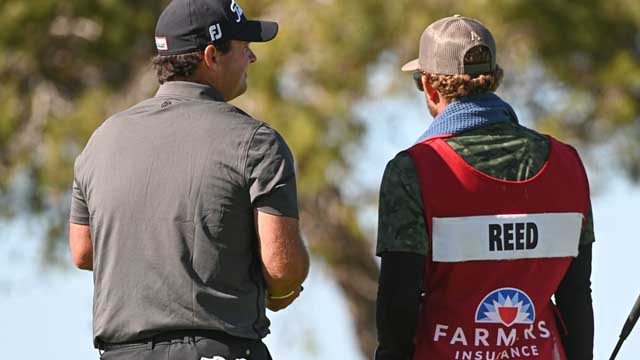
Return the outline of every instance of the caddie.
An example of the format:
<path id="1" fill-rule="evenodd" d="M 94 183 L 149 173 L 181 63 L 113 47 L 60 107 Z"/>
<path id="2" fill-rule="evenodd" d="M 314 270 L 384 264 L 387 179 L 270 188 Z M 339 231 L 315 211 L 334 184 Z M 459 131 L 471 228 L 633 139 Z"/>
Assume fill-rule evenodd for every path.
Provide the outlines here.
<path id="1" fill-rule="evenodd" d="M 521 125 L 512 107 L 494 93 L 503 78 L 503 71 L 496 62 L 496 44 L 491 32 L 478 20 L 457 15 L 438 20 L 427 27 L 420 38 L 419 57 L 403 66 L 402 71 L 411 72 L 418 89 L 423 92 L 434 122 L 412 147 L 401 152 L 387 164 L 381 185 L 377 253 L 381 260 L 377 307 L 378 347 L 375 358 L 379 360 L 502 360 L 506 359 L 585 360 L 593 358 L 593 316 L 590 281 L 592 248 L 594 237 L 588 180 L 578 153 L 571 146 Z"/>

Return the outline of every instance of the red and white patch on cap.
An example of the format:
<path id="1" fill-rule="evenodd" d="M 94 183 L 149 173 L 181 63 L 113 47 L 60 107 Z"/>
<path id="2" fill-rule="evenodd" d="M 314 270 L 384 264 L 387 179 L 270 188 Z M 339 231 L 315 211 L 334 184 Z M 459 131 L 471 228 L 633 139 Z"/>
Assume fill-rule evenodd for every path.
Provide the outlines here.
<path id="1" fill-rule="evenodd" d="M 162 37 L 156 36 L 155 39 L 156 46 L 158 50 L 164 51 L 168 50 L 168 44 L 167 39 L 166 37 Z"/>

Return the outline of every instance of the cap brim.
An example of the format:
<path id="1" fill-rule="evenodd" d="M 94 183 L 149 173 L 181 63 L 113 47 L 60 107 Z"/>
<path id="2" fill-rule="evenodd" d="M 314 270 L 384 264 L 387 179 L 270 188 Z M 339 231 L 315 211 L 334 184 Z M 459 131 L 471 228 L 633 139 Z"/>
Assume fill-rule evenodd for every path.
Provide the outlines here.
<path id="1" fill-rule="evenodd" d="M 419 59 L 415 59 L 411 61 L 402 66 L 401 70 L 405 72 L 407 72 L 419 70 Z"/>
<path id="2" fill-rule="evenodd" d="M 244 28 L 239 32 L 233 36 L 233 39 L 245 41 L 256 42 L 264 42 L 272 40 L 278 32 L 279 28 L 277 22 L 265 21 L 257 21 L 249 20 Z"/>

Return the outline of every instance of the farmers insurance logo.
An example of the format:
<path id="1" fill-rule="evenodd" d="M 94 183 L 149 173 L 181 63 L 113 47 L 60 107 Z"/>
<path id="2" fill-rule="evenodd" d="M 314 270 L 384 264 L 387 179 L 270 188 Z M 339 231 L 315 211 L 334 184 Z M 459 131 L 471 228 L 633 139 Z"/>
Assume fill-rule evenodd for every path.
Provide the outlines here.
<path id="1" fill-rule="evenodd" d="M 531 300 L 527 294 L 520 290 L 515 288 L 500 288 L 490 293 L 482 300 L 477 309 L 475 319 L 475 323 L 495 323 L 502 324 L 508 327 L 514 324 L 532 324 L 535 319 L 535 309 Z"/>

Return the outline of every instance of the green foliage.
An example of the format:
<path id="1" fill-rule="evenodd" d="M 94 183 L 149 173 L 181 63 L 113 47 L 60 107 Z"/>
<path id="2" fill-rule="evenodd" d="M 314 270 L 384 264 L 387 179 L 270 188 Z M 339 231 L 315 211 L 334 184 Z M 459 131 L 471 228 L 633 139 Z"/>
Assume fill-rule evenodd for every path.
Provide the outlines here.
<path id="1" fill-rule="evenodd" d="M 634 124 L 639 113 L 640 71 L 638 64 L 638 7 L 634 2 L 590 0 L 579 5 L 549 0 L 534 2 L 502 0 L 493 3 L 489 12 L 483 0 L 421 3 L 405 0 L 391 2 L 367 1 L 319 1 L 301 2 L 289 1 L 260 1 L 243 4 L 248 15 L 278 19 L 282 31 L 273 43 L 254 45 L 260 61 L 252 68 L 250 93 L 239 100 L 239 105 L 271 123 L 288 138 L 297 157 L 302 191 L 312 193 L 329 181 L 325 171 L 332 166 L 344 166 L 343 149 L 358 140 L 364 128 L 351 112 L 352 106 L 366 95 L 368 77 L 382 54 L 394 53 L 398 63 L 415 56 L 418 38 L 422 29 L 436 18 L 458 12 L 479 18 L 492 28 L 498 40 L 501 61 L 507 61 L 514 71 L 507 70 L 508 76 L 515 76 L 535 61 L 543 64 L 546 76 L 537 81 L 560 81 L 569 93 L 582 92 L 593 105 L 590 111 L 578 111 L 579 119 L 569 108 L 554 112 L 537 110 L 544 128 L 551 129 L 558 135 L 588 141 L 595 141 Z M 0 72 L 4 79 L 0 107 L 0 148 L 7 149 L 33 119 L 35 90 L 44 83 L 56 101 L 46 113 L 40 133 L 31 135 L 37 138 L 22 148 L 2 157 L 3 168 L 37 167 L 42 179 L 36 185 L 57 193 L 67 190 L 71 161 L 68 150 L 80 148 L 95 127 L 109 114 L 133 102 L 122 101 L 124 91 L 128 98 L 140 98 L 153 92 L 154 83 L 139 87 L 137 93 L 126 92 L 136 75 L 149 69 L 148 60 L 154 53 L 152 38 L 156 19 L 164 4 L 156 1 L 103 0 L 98 2 L 37 0 L 28 1 L 6 0 L 0 3 Z M 590 132 L 595 121 L 604 132 Z M 399 73 L 389 75 L 405 82 L 406 75 Z M 14 171 L 4 171 L 4 184 Z"/>
<path id="2" fill-rule="evenodd" d="M 0 89 L 0 143 L 7 143 L 12 135 L 18 122 L 19 116 L 20 100 L 18 96 L 18 92 L 14 83 L 6 82 Z"/>

